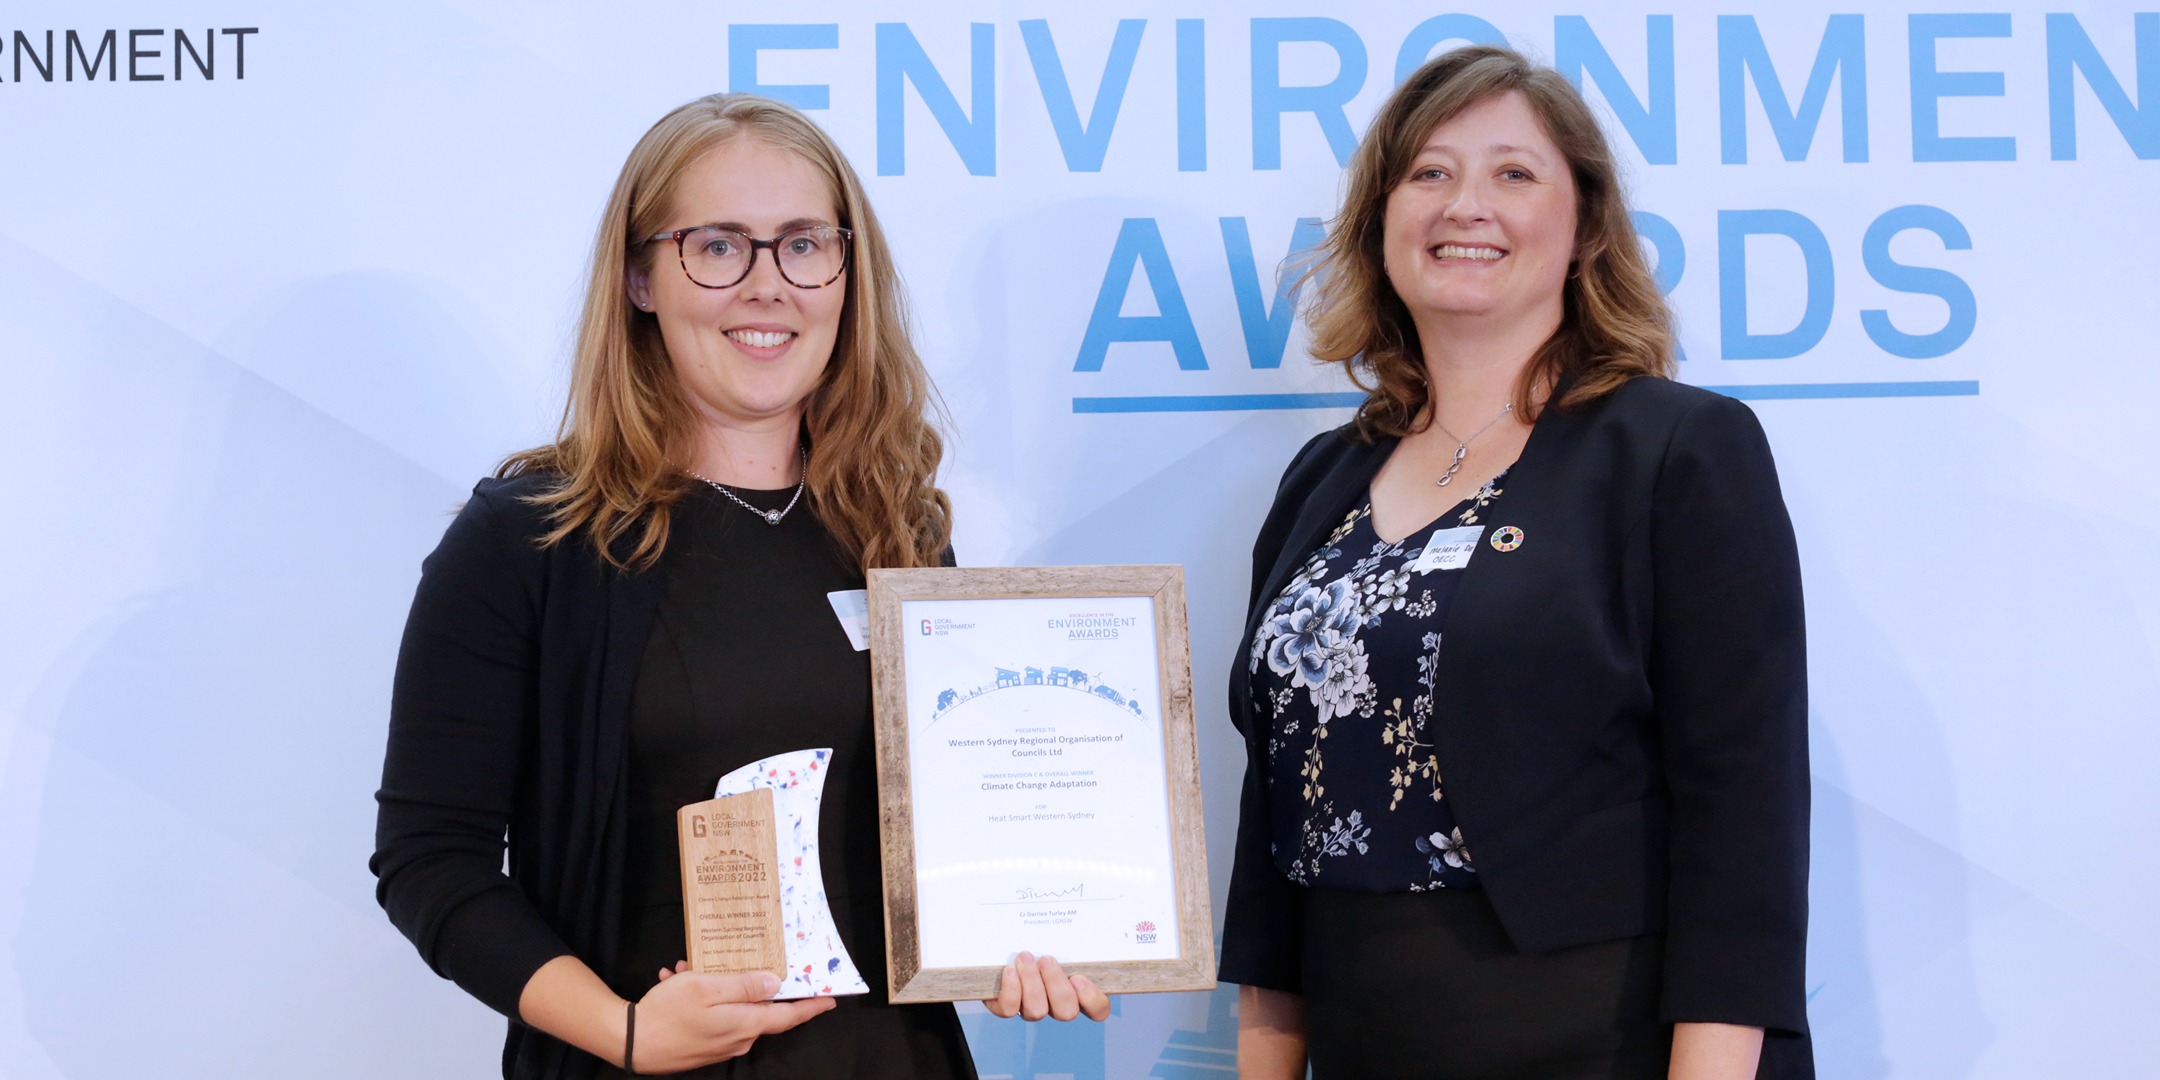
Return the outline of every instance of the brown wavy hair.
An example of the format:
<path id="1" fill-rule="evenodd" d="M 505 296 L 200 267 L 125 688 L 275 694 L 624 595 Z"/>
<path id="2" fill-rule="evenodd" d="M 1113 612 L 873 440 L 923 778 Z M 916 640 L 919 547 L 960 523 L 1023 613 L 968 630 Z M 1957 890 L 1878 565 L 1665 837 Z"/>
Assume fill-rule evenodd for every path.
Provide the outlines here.
<path id="1" fill-rule="evenodd" d="M 1560 74 L 1502 46 L 1472 46 L 1451 51 L 1425 63 L 1394 92 L 1373 120 L 1347 169 L 1343 207 L 1304 272 L 1314 285 L 1306 315 L 1315 359 L 1340 364 L 1367 396 L 1355 417 L 1361 436 L 1405 436 L 1422 427 L 1430 392 L 1417 328 L 1384 271 L 1383 237 L 1386 203 L 1433 130 L 1476 104 L 1510 93 L 1520 93 L 1567 161 L 1578 193 L 1575 263 L 1565 283 L 1562 323 L 1528 363 L 1513 393 L 1517 414 L 1534 419 L 1539 387 L 1565 388 L 1558 406 L 1567 411 L 1604 397 L 1633 376 L 1673 377 L 1673 316 L 1640 249 L 1608 142 L 1578 91 Z"/>
<path id="2" fill-rule="evenodd" d="M 842 225 L 854 233 L 834 356 L 804 404 L 803 435 L 811 448 L 806 486 L 810 506 L 844 551 L 864 568 L 937 566 L 951 538 L 951 501 L 934 483 L 944 448 L 931 414 L 943 415 L 929 377 L 911 342 L 901 281 L 860 179 L 829 135 L 785 103 L 745 94 L 715 94 L 689 102 L 664 116 L 636 143 L 622 169 L 599 224 L 576 341 L 568 398 L 554 443 L 508 456 L 496 475 L 547 474 L 555 480 L 532 500 L 548 509 L 552 530 L 541 539 L 544 547 L 583 531 L 608 562 L 628 570 L 654 565 L 668 541 L 671 508 L 690 488 L 682 463 L 692 443 L 695 425 L 654 316 L 635 307 L 625 290 L 630 271 L 649 267 L 655 246 L 639 242 L 664 228 L 680 178 L 700 158 L 736 138 L 752 138 L 799 155 L 825 176 Z"/>

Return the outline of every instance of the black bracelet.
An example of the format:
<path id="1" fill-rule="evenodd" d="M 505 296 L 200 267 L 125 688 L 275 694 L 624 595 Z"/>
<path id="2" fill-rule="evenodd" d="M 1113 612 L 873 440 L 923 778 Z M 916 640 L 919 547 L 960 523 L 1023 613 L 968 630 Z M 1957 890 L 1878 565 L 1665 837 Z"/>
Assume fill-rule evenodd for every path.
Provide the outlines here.
<path id="1" fill-rule="evenodd" d="M 633 1076 L 638 1075 L 633 1064 L 636 1001 L 627 1002 L 625 1045 L 623 1057 L 623 1068 L 626 1073 Z"/>

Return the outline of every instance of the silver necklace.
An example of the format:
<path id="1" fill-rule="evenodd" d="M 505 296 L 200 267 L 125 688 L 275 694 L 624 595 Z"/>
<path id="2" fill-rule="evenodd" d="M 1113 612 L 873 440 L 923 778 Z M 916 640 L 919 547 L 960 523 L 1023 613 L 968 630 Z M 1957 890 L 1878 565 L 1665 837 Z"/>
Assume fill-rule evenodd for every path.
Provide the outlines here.
<path id="1" fill-rule="evenodd" d="M 800 451 L 799 479 L 793 496 L 784 508 L 777 510 L 760 510 L 737 495 L 727 487 L 694 471 L 689 472 L 690 476 L 707 484 L 738 505 L 761 518 L 770 526 L 777 526 L 794 507 L 802 496 L 807 478 L 807 447 Z"/>
<path id="2" fill-rule="evenodd" d="M 1460 468 L 1467 455 L 1467 446 L 1491 427 L 1512 412 L 1513 402 L 1504 405 L 1494 418 L 1476 431 L 1467 439 L 1458 438 L 1437 420 L 1437 409 L 1434 410 L 1433 425 L 1449 438 L 1457 438 L 1458 446 L 1446 471 L 1436 482 L 1436 486 L 1446 487 Z"/>

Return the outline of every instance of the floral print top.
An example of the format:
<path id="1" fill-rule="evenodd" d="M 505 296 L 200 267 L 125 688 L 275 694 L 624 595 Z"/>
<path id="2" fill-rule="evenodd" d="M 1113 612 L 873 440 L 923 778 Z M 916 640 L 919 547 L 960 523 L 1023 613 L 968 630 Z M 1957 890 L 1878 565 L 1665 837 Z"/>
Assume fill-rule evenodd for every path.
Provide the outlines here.
<path id="1" fill-rule="evenodd" d="M 1435 677 L 1444 617 L 1462 570 L 1418 570 L 1417 564 L 1438 531 L 1483 525 L 1483 515 L 1500 494 L 1505 472 L 1428 526 L 1397 542 L 1382 541 L 1372 527 L 1370 501 L 1352 511 L 1316 549 L 1262 617 L 1250 654 L 1254 707 L 1270 724 L 1268 768 L 1272 850 L 1278 869 L 1304 886 L 1366 892 L 1397 892 L 1478 886 L 1472 853 L 1450 810 L 1433 745 Z"/>

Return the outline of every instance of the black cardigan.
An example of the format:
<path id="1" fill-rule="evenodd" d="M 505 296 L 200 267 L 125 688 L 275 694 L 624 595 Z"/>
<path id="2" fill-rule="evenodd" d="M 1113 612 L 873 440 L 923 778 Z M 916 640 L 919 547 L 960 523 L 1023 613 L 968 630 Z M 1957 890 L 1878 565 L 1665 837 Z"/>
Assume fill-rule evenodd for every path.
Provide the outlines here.
<path id="1" fill-rule="evenodd" d="M 1638 378 L 1580 412 L 1548 409 L 1534 428 L 1487 529 L 1521 528 L 1521 546 L 1505 553 L 1482 542 L 1465 571 L 1444 626 L 1431 733 L 1455 813 L 1477 854 L 1479 877 L 1514 944 L 1529 952 L 1648 933 L 1664 933 L 1662 1018 L 1805 1032 L 1804 969 L 1809 786 L 1804 625 L 1797 550 L 1767 442 L 1750 408 L 1726 397 L 1662 379 Z M 1247 659 L 1260 614 L 1328 530 L 1362 499 L 1395 442 L 1361 443 L 1350 426 L 1313 438 L 1289 465 L 1255 545 L 1249 616 L 1230 680 L 1230 709 L 1249 751 L 1220 968 L 1222 980 L 1297 992 L 1299 888 L 1280 875 L 1271 857 L 1265 792 L 1267 727 L 1252 710 Z"/>
<path id="2" fill-rule="evenodd" d="M 480 482 L 424 565 L 396 667 L 374 858 L 378 900 L 434 970 L 515 1021 L 519 998 L 529 978 L 553 957 L 574 953 L 602 970 L 619 946 L 626 825 L 629 700 L 661 591 L 658 571 L 630 575 L 608 568 L 581 535 L 542 551 L 534 541 L 547 530 L 539 510 L 523 499 L 547 481 L 531 476 Z M 505 1077 L 561 1076 L 594 1060 L 537 1030 L 512 1022 L 504 1053 Z M 509 875 L 503 873 L 506 835 Z"/>
<path id="3" fill-rule="evenodd" d="M 598 970 L 610 969 L 622 944 L 631 698 L 663 589 L 661 568 L 632 573 L 610 568 L 582 532 L 544 549 L 537 542 L 550 528 L 529 497 L 555 481 L 550 475 L 480 481 L 424 566 L 398 654 L 373 859 L 378 901 L 434 970 L 511 1019 L 502 1062 L 506 1078 L 571 1077 L 593 1070 L 598 1061 L 518 1021 L 517 1002 L 534 972 L 558 955 L 576 955 Z"/>

